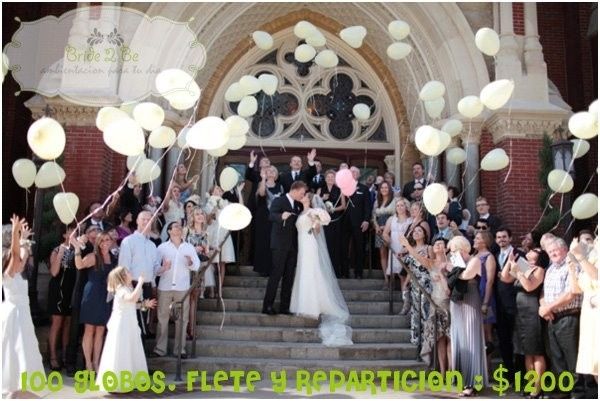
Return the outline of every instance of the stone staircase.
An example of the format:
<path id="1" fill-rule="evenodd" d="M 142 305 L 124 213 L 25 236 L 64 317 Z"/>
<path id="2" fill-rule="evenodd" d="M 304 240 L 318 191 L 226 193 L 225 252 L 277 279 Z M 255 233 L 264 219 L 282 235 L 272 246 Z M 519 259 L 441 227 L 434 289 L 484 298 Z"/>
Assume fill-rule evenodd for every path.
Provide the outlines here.
<path id="1" fill-rule="evenodd" d="M 284 369 L 291 375 L 301 368 L 309 371 L 335 369 L 347 372 L 351 370 L 390 370 L 423 369 L 426 365 L 416 361 L 417 353 L 416 347 L 410 344 L 410 333 L 408 317 L 397 315 L 402 305 L 400 292 L 395 292 L 394 314 L 389 315 L 388 291 L 382 290 L 383 280 L 380 271 L 372 272 L 372 278 L 361 279 L 339 279 L 339 283 L 350 310 L 354 345 L 339 347 L 326 347 L 321 344 L 317 333 L 318 321 L 287 315 L 270 316 L 261 313 L 263 296 L 267 280 L 253 272 L 251 266 L 241 266 L 239 275 L 226 275 L 223 293 L 225 316 L 222 331 L 220 327 L 223 317 L 222 307 L 218 300 L 210 299 L 199 300 L 198 311 L 196 357 L 183 360 L 183 372 L 190 370 L 202 370 L 211 375 L 218 370 L 258 370 L 263 375 Z M 175 373 L 176 357 L 149 358 L 149 368 Z"/>

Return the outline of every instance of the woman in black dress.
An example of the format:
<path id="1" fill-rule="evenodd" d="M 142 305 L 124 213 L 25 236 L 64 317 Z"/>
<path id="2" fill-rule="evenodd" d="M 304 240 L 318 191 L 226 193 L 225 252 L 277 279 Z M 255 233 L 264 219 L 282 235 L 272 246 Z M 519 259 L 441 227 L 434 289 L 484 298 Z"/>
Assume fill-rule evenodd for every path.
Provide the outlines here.
<path id="1" fill-rule="evenodd" d="M 539 298 L 544 279 L 545 271 L 539 264 L 542 249 L 534 248 L 527 253 L 526 258 L 530 266 L 529 270 L 523 273 L 517 266 L 514 254 L 509 254 L 509 260 L 505 265 L 501 273 L 501 280 L 506 283 L 513 283 L 517 291 L 516 302 L 517 311 L 516 320 L 516 332 L 525 353 L 525 367 L 527 371 L 535 370 L 539 379 L 546 369 L 546 365 L 544 355 L 545 351 L 542 321 L 538 313 L 539 307 Z M 530 394 L 530 398 L 537 398 L 541 397 L 540 383 L 538 379 L 535 384 L 535 392 Z"/>
<path id="2" fill-rule="evenodd" d="M 269 220 L 269 210 L 273 199 L 285 195 L 284 190 L 281 184 L 276 183 L 278 176 L 278 169 L 273 166 L 269 166 L 262 169 L 260 175 L 261 179 L 256 194 L 256 206 L 254 218 L 254 271 L 259 273 L 264 277 L 268 277 L 272 269 L 272 262 L 270 244 L 271 228 L 272 224 Z"/>
<path id="3" fill-rule="evenodd" d="M 113 304 L 107 301 L 107 278 L 110 271 L 116 267 L 118 259 L 110 252 L 113 242 L 109 234 L 104 232 L 97 236 L 93 253 L 89 254 L 82 258 L 81 252 L 84 242 L 74 241 L 75 253 L 75 265 L 77 269 L 86 269 L 90 268 L 87 282 L 84 286 L 80 312 L 80 323 L 85 325 L 82 344 L 87 370 L 98 370 L 106 325 L 109 319 Z"/>
<path id="4" fill-rule="evenodd" d="M 325 203 L 328 208 L 328 211 L 331 217 L 331 222 L 324 227 L 327 246 L 330 257 L 337 278 L 341 276 L 342 251 L 343 247 L 342 242 L 342 225 L 341 217 L 346 207 L 346 198 L 342 196 L 341 191 L 335 184 L 335 170 L 328 170 L 325 174 L 325 185 L 319 189 L 321 198 Z"/>
<path id="5" fill-rule="evenodd" d="M 69 340 L 69 329 L 71 322 L 71 312 L 72 314 L 71 302 L 76 276 L 76 271 L 74 261 L 74 248 L 69 245 L 69 238 L 75 228 L 75 225 L 68 225 L 63 234 L 64 242 L 54 249 L 50 256 L 50 274 L 52 277 L 49 282 L 48 305 L 48 314 L 51 315 L 51 326 L 49 334 L 50 369 L 55 370 L 59 370 L 62 368 L 64 356 Z M 63 357 L 58 359 L 57 352 L 57 345 L 59 337 L 62 339 L 62 349 Z"/>

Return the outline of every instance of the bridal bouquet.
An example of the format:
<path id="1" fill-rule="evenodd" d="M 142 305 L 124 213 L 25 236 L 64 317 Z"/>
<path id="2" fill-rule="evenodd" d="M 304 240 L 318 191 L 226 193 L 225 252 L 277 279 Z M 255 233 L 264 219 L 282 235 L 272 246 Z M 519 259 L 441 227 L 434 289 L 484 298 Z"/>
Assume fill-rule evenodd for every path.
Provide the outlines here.
<path id="1" fill-rule="evenodd" d="M 325 204 L 326 209 L 329 213 L 333 213 L 335 208 L 334 207 L 333 203 L 329 201 L 328 200 Z"/>
<path id="2" fill-rule="evenodd" d="M 311 229 L 309 230 L 309 234 L 312 234 L 317 227 L 318 226 L 325 226 L 329 224 L 331 220 L 331 218 L 328 212 L 322 209 L 311 209 L 308 215 L 313 223 Z"/>
<path id="3" fill-rule="evenodd" d="M 224 202 L 222 198 L 218 196 L 210 195 L 207 201 L 206 208 L 209 212 L 209 213 L 213 211 L 215 208 L 219 209 L 219 210 L 224 208 Z"/>

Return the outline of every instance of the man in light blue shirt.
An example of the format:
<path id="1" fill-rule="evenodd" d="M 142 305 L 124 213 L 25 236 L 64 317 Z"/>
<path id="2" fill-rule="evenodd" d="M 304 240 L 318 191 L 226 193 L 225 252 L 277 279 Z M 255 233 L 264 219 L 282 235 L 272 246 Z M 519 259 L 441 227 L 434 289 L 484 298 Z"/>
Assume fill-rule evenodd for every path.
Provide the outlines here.
<path id="1" fill-rule="evenodd" d="M 119 265 L 127 268 L 133 277 L 138 277 L 143 276 L 145 279 L 142 296 L 143 299 L 151 299 L 157 297 L 152 287 L 156 287 L 155 279 L 161 263 L 155 244 L 147 237 L 150 231 L 152 215 L 147 211 L 143 211 L 138 214 L 136 221 L 137 225 L 137 229 L 133 234 L 126 237 L 122 240 L 119 256 Z M 142 333 L 142 338 L 147 338 L 151 337 L 148 328 L 149 323 L 148 312 L 139 310 L 138 313 L 138 320 Z M 137 285 L 136 280 L 131 283 Z"/>

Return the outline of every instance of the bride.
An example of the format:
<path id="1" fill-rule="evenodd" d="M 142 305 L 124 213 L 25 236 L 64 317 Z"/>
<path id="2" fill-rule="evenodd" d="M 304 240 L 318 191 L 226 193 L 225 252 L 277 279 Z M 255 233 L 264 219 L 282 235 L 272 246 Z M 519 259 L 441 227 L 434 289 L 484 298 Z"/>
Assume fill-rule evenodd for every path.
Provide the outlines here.
<path id="1" fill-rule="evenodd" d="M 352 344 L 352 330 L 347 324 L 349 320 L 349 311 L 335 277 L 321 226 L 326 225 L 330 222 L 330 218 L 320 197 L 308 194 L 302 199 L 303 211 L 297 220 L 296 225 L 298 233 L 298 250 L 297 265 L 291 299 L 290 311 L 297 315 L 314 319 L 321 319 L 319 334 L 323 344 L 327 346 L 340 346 Z M 311 209 L 311 198 L 314 207 Z"/>

